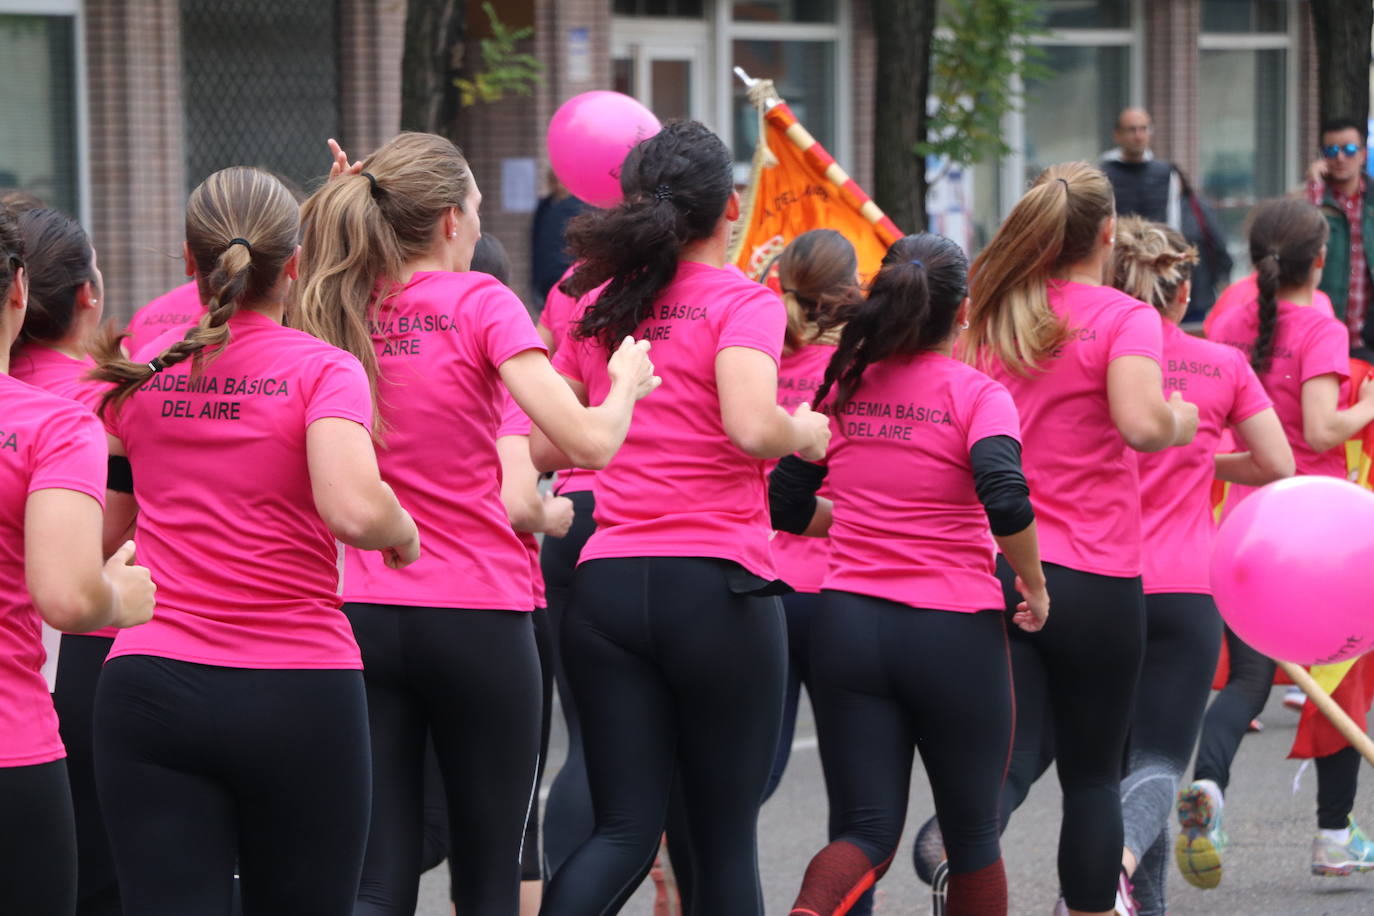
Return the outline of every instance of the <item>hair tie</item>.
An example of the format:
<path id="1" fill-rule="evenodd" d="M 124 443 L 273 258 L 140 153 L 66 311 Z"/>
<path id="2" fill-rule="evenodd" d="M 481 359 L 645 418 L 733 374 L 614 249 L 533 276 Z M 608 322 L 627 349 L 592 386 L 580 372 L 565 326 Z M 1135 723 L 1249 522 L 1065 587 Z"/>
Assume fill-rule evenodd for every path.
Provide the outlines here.
<path id="1" fill-rule="evenodd" d="M 226 247 L 226 250 L 235 245 L 241 245 L 247 249 L 251 256 L 252 252 L 252 245 L 245 239 L 240 237 L 236 237 L 231 239 Z"/>
<path id="2" fill-rule="evenodd" d="M 654 195 L 655 200 L 660 202 L 665 201 L 671 201 L 673 197 L 673 192 L 669 185 L 665 184 L 660 184 L 655 188 Z"/>
<path id="3" fill-rule="evenodd" d="M 372 197 L 375 198 L 380 194 L 385 192 L 380 187 L 374 175 L 367 171 L 363 171 L 359 173 L 369 181 L 370 185 L 370 192 Z"/>
<path id="4" fill-rule="evenodd" d="M 147 363 L 147 366 L 153 374 L 156 374 L 163 370 L 166 366 L 162 361 L 161 357 L 156 357 Z"/>
<path id="5" fill-rule="evenodd" d="M 1061 177 L 1057 177 L 1054 179 L 1064 185 L 1066 194 L 1069 192 L 1069 184 L 1066 179 Z"/>
<path id="6" fill-rule="evenodd" d="M 919 259 L 912 259 L 909 264 L 919 268 L 924 268 L 923 262 Z"/>

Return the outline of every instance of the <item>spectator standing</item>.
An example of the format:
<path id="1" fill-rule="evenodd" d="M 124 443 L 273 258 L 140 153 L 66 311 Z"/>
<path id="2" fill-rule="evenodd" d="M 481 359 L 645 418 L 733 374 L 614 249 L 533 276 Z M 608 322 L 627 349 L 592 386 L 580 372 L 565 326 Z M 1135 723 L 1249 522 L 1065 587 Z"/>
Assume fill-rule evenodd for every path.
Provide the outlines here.
<path id="1" fill-rule="evenodd" d="M 1365 128 L 1352 118 L 1337 118 L 1323 124 L 1321 134 L 1321 157 L 1313 162 L 1308 173 L 1307 196 L 1310 201 L 1321 208 L 1330 228 L 1325 264 L 1318 287 L 1330 297 L 1336 316 L 1348 329 L 1352 355 L 1374 362 L 1374 329 L 1367 321 L 1370 292 L 1370 245 L 1374 238 L 1374 208 L 1366 193 L 1364 170 L 1367 154 Z"/>

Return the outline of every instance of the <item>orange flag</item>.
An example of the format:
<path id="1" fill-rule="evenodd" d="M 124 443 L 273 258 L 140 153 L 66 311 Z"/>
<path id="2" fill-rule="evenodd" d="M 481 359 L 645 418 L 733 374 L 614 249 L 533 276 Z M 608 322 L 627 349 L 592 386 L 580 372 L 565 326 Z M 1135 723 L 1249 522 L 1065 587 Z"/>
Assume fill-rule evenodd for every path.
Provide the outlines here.
<path id="1" fill-rule="evenodd" d="M 743 210 L 728 258 L 753 279 L 767 283 L 775 271 L 776 260 L 790 240 L 811 229 L 830 228 L 842 233 L 856 248 L 861 277 L 868 278 L 877 272 L 888 247 L 903 234 L 798 121 L 788 106 L 776 97 L 771 81 L 759 80 L 751 83 L 750 98 L 760 109 L 762 122 L 751 177 L 743 199 Z"/>

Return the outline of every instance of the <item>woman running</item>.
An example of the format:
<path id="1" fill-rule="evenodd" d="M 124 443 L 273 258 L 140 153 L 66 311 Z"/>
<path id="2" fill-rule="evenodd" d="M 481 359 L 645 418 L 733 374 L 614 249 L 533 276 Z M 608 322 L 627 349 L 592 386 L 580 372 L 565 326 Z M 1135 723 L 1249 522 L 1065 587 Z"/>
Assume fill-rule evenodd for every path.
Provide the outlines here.
<path id="1" fill-rule="evenodd" d="M 102 317 L 103 281 L 89 237 L 76 221 L 53 209 L 33 209 L 21 214 L 18 221 L 26 252 L 29 306 L 10 362 L 13 377 L 85 405 L 94 414 L 107 387 L 86 377 L 96 364 L 87 351 L 97 332 Z M 90 633 L 62 635 L 53 700 L 65 748 L 77 828 L 78 865 L 77 914 L 118 912 L 119 898 L 114 866 L 96 792 L 92 747 L 94 701 L 99 674 L 118 630 L 112 627 Z M 126 522 L 133 515 L 132 484 L 127 457 L 110 456 L 105 497 L 107 523 L 103 541 L 107 556 L 133 534 Z"/>
<path id="2" fill-rule="evenodd" d="M 1321 275 L 1329 229 L 1319 209 L 1304 200 L 1288 198 L 1261 203 L 1252 213 L 1249 234 L 1250 255 L 1257 272 L 1257 298 L 1218 317 L 1208 336 L 1238 349 L 1248 358 L 1273 403 L 1293 453 L 1298 475 L 1347 476 L 1343 443 L 1374 419 L 1374 380 L 1361 384 L 1355 405 L 1342 409 L 1349 399 L 1349 336 L 1343 324 L 1314 307 L 1314 294 Z M 1258 715 L 1269 695 L 1276 664 L 1249 647 L 1228 629 L 1225 635 L 1230 658 L 1230 678 L 1205 715 L 1193 781 L 1177 801 L 1181 831 L 1175 847 L 1177 863 L 1191 884 L 1214 888 L 1222 877 L 1221 853 L 1227 841 L 1222 829 L 1222 802 L 1230 778 L 1230 766 L 1249 721 Z M 1361 757 L 1352 746 L 1315 761 L 1318 776 L 1317 835 L 1313 840 L 1311 870 L 1316 875 L 1344 875 L 1374 868 L 1374 846 L 1351 818 Z M 1234 486 L 1228 503 L 1233 506 L 1246 494 Z"/>
<path id="3" fill-rule="evenodd" d="M 1127 775 L 1121 786 L 1124 832 L 1123 870 L 1133 882 L 1135 903 L 1141 916 L 1161 916 L 1165 910 L 1167 857 L 1164 828 L 1172 812 L 1179 783 L 1196 744 L 1221 642 L 1222 622 L 1211 597 L 1208 564 L 1215 529 L 1209 492 L 1212 476 L 1255 487 L 1293 474 L 1294 461 L 1276 412 L 1245 356 L 1233 348 L 1192 337 L 1178 328 L 1188 308 L 1191 270 L 1198 254 L 1180 233 L 1132 215 L 1118 220 L 1109 277 L 1113 287 L 1156 308 L 1163 324 L 1164 390 L 1182 394 L 1199 407 L 1199 430 L 1190 445 L 1137 456 L 1141 489 L 1146 637 L 1144 658 L 1131 726 Z M 1233 429 L 1248 451 L 1216 457 L 1219 441 L 1228 429 Z"/>
<path id="4" fill-rule="evenodd" d="M 360 550 L 346 552 L 344 605 L 363 653 L 371 728 L 374 795 L 366 863 L 355 915 L 413 913 L 418 888 L 425 737 L 432 734 L 448 801 L 454 902 L 459 913 L 514 914 L 518 909 L 523 835 L 536 790 L 543 685 L 530 612 L 534 608 L 531 558 L 513 530 L 501 500 L 497 440 L 502 384 L 524 412 L 581 465 L 596 467 L 609 461 L 626 435 L 635 401 L 656 387 L 645 343 L 623 342 L 607 366 L 613 381 L 599 407 L 583 407 L 553 370 L 523 303 L 493 277 L 469 270 L 479 232 L 480 191 L 460 151 L 445 138 L 405 132 L 319 190 L 306 204 L 300 294 L 293 314 L 303 328 L 359 356 L 373 378 L 382 422 L 382 474 L 414 512 L 427 549 L 425 559 L 401 573 Z"/>
<path id="5" fill-rule="evenodd" d="M 864 302 L 840 309 L 831 320 L 847 322 L 816 399 L 831 416 L 835 444 L 823 467 L 786 457 L 773 474 L 770 490 L 775 524 L 794 533 L 828 533 L 833 550 L 812 629 L 812 693 L 832 808 L 832 842 L 812 860 L 792 912 L 796 916 L 849 913 L 852 904 L 888 869 L 905 821 L 914 749 L 919 749 L 931 785 L 949 859 L 948 915 L 993 916 L 1007 912 L 1007 883 L 1000 852 L 1000 794 L 1012 737 L 1013 703 L 1002 589 L 995 574 L 994 537 L 1024 597 L 1012 615 L 1017 626 L 1034 633 L 1044 625 L 1049 609 L 1031 504 L 1021 466 L 1018 416 L 1007 388 L 952 357 L 955 340 L 968 317 L 967 260 L 957 245 L 938 235 L 907 236 L 890 248 Z M 833 510 L 814 495 L 824 477 L 831 491 Z"/>
<path id="6" fill-rule="evenodd" d="M 562 632 L 563 658 L 580 715 L 596 821 L 595 832 L 553 876 L 542 911 L 549 916 L 595 915 L 617 911 L 648 871 L 658 846 L 676 771 L 689 824 L 693 882 L 689 897 L 692 914 L 762 914 L 756 843 L 757 815 L 776 749 L 786 673 L 786 635 L 771 561 L 763 461 L 799 451 L 813 460 L 822 456 L 830 433 L 825 418 L 802 405 L 790 416 L 777 403 L 777 371 L 787 317 L 777 295 L 724 266 L 730 227 L 740 214 L 729 149 L 700 123 L 672 123 L 631 151 L 622 169 L 623 204 L 575 219 L 567 232 L 578 266 L 563 288 L 575 297 L 607 284 L 583 310 L 555 362 L 580 397 L 600 398 L 607 389 L 606 355 L 630 332 L 653 342 L 665 389 L 643 406 L 619 456 L 595 476 L 597 529 L 582 551 Z"/>
<path id="7" fill-rule="evenodd" d="M 391 566 L 409 565 L 420 553 L 415 525 L 379 476 L 371 438 L 373 407 L 365 371 L 354 357 L 279 323 L 298 261 L 299 210 L 291 195 L 273 177 L 253 168 L 231 168 L 214 173 L 193 191 L 187 204 L 186 244 L 207 313 L 179 339 L 162 338 L 132 361 L 112 347 L 102 354 L 97 378 L 114 383 L 104 406 L 107 426 L 125 448 L 135 473 L 139 547 L 161 585 L 157 619 L 118 636 L 100 680 L 95 709 L 96 780 L 114 851 L 124 911 L 152 916 L 227 911 L 237 864 L 244 912 L 353 913 L 366 836 L 370 787 L 366 705 L 357 644 L 339 605 L 337 538 L 358 549 L 378 551 Z"/>
<path id="8" fill-rule="evenodd" d="M 1144 606 L 1141 584 L 1141 526 L 1136 465 L 1129 451 L 1155 451 L 1192 441 L 1198 412 L 1175 392 L 1167 402 L 1162 388 L 1160 319 L 1152 308 L 1103 284 L 1116 224 L 1111 186 L 1100 171 L 1080 162 L 1045 169 L 971 267 L 971 327 L 961 345 L 963 356 L 1007 386 L 1020 412 L 1026 473 L 1038 522 L 1048 587 L 1055 600 L 1055 624 L 1039 633 L 1010 630 L 1016 700 L 1016 739 L 1002 803 L 1004 823 L 1056 755 L 1064 805 L 1057 866 L 1069 913 L 1098 914 L 1112 911 L 1121 877 L 1122 822 L 1119 788 L 1124 747 L 1143 650 Z M 1013 570 L 1004 562 L 998 565 L 1009 607 L 1016 602 Z M 1054 753 L 1048 753 L 1051 727 Z"/>
<path id="9" fill-rule="evenodd" d="M 67 916 L 76 911 L 78 895 L 78 837 L 59 722 L 41 670 L 45 659 L 39 621 L 68 633 L 86 633 L 106 626 L 127 627 L 148 621 L 153 610 L 154 589 L 148 569 L 133 565 L 133 544 L 125 543 L 102 567 L 102 525 L 108 452 L 101 425 L 90 409 L 67 398 L 12 378 L 10 352 L 26 321 L 29 287 L 24 240 L 9 209 L 0 205 L 0 822 L 9 825 L 0 839 L 0 912 L 44 916 Z"/>

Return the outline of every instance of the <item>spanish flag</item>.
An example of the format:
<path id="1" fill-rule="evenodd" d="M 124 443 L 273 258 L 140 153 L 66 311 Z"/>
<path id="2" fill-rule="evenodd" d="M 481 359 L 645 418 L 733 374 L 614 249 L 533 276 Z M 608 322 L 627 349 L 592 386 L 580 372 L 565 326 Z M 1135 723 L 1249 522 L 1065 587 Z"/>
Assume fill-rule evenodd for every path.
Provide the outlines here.
<path id="1" fill-rule="evenodd" d="M 796 118 L 786 103 L 777 97 L 771 80 L 750 81 L 749 97 L 759 110 L 761 123 L 750 180 L 744 195 L 743 208 L 728 258 L 751 278 L 768 284 L 778 257 L 792 239 L 811 229 L 830 228 L 842 233 L 855 247 L 862 278 L 874 276 L 889 246 L 903 234 Z"/>

